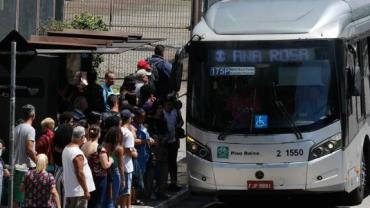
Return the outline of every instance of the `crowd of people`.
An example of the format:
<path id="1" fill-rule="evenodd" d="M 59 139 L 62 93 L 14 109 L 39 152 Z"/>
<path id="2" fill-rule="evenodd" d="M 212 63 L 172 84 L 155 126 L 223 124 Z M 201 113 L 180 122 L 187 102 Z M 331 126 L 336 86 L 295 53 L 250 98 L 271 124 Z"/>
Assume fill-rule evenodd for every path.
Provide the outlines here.
<path id="1" fill-rule="evenodd" d="M 14 198 L 14 207 L 119 207 L 129 207 L 133 204 L 143 204 L 142 199 L 168 199 L 168 192 L 180 191 L 177 180 L 177 154 L 179 146 L 179 138 L 184 137 L 183 120 L 180 111 L 182 104 L 176 99 L 177 91 L 170 87 L 172 65 L 163 58 L 165 48 L 161 45 L 157 45 L 154 50 L 155 54 L 147 59 L 137 62 L 137 71 L 133 74 L 125 77 L 119 94 L 114 94 L 112 89 L 115 79 L 115 75 L 112 71 L 105 74 L 105 82 L 100 86 L 96 84 L 96 76 L 87 74 L 87 81 L 80 72 L 76 77 L 77 83 L 73 86 L 69 86 L 62 94 L 63 100 L 61 104 L 65 110 L 58 115 L 57 121 L 51 118 L 46 118 L 41 121 L 42 132 L 36 132 L 32 125 L 37 115 L 35 107 L 29 104 L 22 107 L 22 118 L 15 130 L 15 163 L 26 166 L 28 170 L 23 179 L 14 185 L 14 189 L 25 192 L 24 199 Z"/>

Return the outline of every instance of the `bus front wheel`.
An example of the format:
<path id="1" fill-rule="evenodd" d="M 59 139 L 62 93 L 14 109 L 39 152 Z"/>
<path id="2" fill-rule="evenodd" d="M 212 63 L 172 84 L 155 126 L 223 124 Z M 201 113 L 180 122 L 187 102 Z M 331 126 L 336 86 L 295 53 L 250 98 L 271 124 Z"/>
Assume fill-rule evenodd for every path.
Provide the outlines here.
<path id="1" fill-rule="evenodd" d="M 359 187 L 358 187 L 350 193 L 349 192 L 347 203 L 348 201 L 348 205 L 360 205 L 365 197 L 366 189 L 368 181 L 367 183 L 367 181 L 368 175 L 367 177 L 368 170 L 367 172 L 368 164 L 367 160 L 365 157 L 364 152 L 362 155 L 360 175 L 360 183 Z"/>

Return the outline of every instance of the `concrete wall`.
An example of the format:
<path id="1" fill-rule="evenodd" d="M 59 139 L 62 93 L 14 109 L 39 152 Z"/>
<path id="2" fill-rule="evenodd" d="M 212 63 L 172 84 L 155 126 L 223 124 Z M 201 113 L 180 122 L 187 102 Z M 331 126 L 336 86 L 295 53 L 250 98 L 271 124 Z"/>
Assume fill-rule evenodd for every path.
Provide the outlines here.
<path id="1" fill-rule="evenodd" d="M 26 39 L 33 35 L 37 34 L 38 28 L 40 25 L 44 25 L 50 19 L 54 19 L 57 13 L 60 16 L 63 12 L 63 0 L 0 0 L 0 40 L 4 38 L 10 31 L 16 29 L 17 11 L 17 2 L 19 3 L 18 26 L 18 30 Z"/>

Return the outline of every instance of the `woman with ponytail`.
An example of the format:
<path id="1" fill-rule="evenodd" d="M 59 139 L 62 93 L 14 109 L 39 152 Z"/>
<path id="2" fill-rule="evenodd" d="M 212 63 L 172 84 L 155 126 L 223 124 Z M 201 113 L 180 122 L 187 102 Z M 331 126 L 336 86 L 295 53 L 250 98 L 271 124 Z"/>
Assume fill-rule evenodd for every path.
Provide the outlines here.
<path id="1" fill-rule="evenodd" d="M 83 145 L 81 149 L 84 153 L 87 159 L 92 172 L 93 177 L 96 189 L 95 191 L 91 193 L 91 197 L 88 203 L 88 208 L 99 208 L 104 207 L 103 203 L 105 200 L 107 193 L 107 180 L 108 170 L 113 162 L 113 158 L 109 157 L 107 149 L 100 145 L 98 142 L 101 135 L 101 130 L 99 126 L 95 125 L 91 125 L 88 130 L 88 136 L 89 140 Z"/>
<path id="2" fill-rule="evenodd" d="M 48 157 L 44 154 L 39 154 L 37 157 L 36 169 L 29 171 L 26 175 L 20 188 L 22 192 L 25 192 L 25 199 L 23 207 L 30 208 L 49 208 L 54 207 L 61 208 L 59 196 L 56 189 L 55 180 L 52 174 L 47 172 L 46 170 L 48 166 Z"/>

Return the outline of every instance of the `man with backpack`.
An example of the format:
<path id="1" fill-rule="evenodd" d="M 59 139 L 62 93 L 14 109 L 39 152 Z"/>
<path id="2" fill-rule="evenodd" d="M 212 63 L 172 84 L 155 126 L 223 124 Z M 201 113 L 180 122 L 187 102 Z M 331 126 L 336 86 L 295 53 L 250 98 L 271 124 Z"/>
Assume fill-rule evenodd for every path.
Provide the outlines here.
<path id="1" fill-rule="evenodd" d="M 154 81 L 156 93 L 155 91 L 155 96 L 161 100 L 165 100 L 169 94 L 173 91 L 170 83 L 170 79 L 172 70 L 172 65 L 167 61 L 162 57 L 164 57 L 164 53 L 165 47 L 162 45 L 157 45 L 154 50 L 154 55 L 148 59 L 148 61 L 151 66 L 153 73 L 154 74 L 158 74 L 158 77 L 155 77 L 155 81 Z"/>

